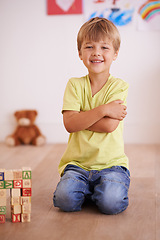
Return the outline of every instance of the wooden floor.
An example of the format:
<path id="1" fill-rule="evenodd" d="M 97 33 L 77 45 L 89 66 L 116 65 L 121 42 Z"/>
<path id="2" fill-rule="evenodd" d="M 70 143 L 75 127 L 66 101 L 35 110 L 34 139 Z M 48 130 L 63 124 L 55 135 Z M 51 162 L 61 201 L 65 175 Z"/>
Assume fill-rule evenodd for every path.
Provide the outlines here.
<path id="1" fill-rule="evenodd" d="M 65 144 L 46 145 L 42 147 L 24 146 L 10 148 L 2 143 L 0 145 L 0 168 L 11 169 L 17 169 L 26 166 L 32 168 L 32 174 L 33 190 L 31 223 L 11 223 L 9 209 L 7 212 L 7 220 L 5 224 L 0 224 L 0 239 L 7 240 L 33 240 L 49 240 L 111 240 L 160 240 L 160 145 L 126 145 L 125 150 L 130 160 L 131 181 L 131 185 L 129 193 L 130 199 L 130 205 L 126 211 L 118 215 L 112 216 L 108 216 L 100 213 L 95 206 L 84 206 L 81 212 L 71 213 L 65 213 L 53 207 L 52 200 L 53 193 L 59 180 L 59 176 L 57 170 L 60 159 L 66 147 Z"/>

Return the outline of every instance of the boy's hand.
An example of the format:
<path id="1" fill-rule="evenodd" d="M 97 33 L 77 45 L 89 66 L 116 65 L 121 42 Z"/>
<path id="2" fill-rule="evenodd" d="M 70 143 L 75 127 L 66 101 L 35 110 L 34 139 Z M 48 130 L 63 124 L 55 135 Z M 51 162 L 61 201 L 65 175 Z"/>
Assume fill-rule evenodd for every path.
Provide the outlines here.
<path id="1" fill-rule="evenodd" d="M 111 102 L 107 104 L 106 105 L 106 116 L 114 119 L 120 120 L 120 121 L 124 119 L 127 114 L 126 109 L 128 108 L 124 105 L 121 104 L 125 103 L 121 100 L 116 100 Z"/>

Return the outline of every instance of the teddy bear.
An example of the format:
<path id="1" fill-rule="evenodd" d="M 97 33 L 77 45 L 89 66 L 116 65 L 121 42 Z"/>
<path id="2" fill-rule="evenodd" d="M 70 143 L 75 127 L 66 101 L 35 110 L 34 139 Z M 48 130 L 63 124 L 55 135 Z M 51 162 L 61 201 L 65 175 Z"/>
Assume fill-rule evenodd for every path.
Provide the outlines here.
<path id="1" fill-rule="evenodd" d="M 44 144 L 45 144 L 46 140 L 45 136 L 42 135 L 39 129 L 34 123 L 38 113 L 36 110 L 23 110 L 19 111 L 16 111 L 14 114 L 15 118 L 16 118 L 18 125 L 15 131 L 12 135 L 7 136 L 5 141 L 8 146 L 17 146 L 22 144 L 26 145 L 31 144 L 31 145 L 40 146 Z"/>

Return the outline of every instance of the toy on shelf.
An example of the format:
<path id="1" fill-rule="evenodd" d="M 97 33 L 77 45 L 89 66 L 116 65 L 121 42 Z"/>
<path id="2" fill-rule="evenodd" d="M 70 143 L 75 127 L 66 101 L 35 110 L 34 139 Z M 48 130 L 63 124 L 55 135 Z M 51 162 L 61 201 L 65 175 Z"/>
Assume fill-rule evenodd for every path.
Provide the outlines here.
<path id="1" fill-rule="evenodd" d="M 32 178 L 32 173 L 30 168 L 21 168 L 23 169 L 15 170 L 10 170 L 0 169 L 0 223 L 5 223 L 6 208 L 7 204 L 6 195 L 6 190 L 10 188 L 10 194 L 11 214 L 11 221 L 15 223 L 20 222 L 30 222 L 31 220 L 31 203 L 32 187 L 31 176 Z"/>
<path id="2" fill-rule="evenodd" d="M 22 111 L 17 111 L 13 114 L 16 118 L 18 125 L 14 133 L 8 136 L 7 136 L 5 141 L 8 146 L 15 146 L 23 144 L 29 144 L 37 146 L 41 146 L 41 145 L 45 144 L 46 140 L 45 136 L 42 135 L 41 132 L 38 127 L 34 124 L 36 117 L 38 114 L 36 110 L 20 110 Z"/>

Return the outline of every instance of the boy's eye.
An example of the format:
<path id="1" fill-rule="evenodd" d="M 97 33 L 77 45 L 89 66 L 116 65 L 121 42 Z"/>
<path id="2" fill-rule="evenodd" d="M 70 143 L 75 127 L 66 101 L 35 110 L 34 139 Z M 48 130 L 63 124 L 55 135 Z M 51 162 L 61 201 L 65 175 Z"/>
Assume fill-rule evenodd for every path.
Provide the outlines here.
<path id="1" fill-rule="evenodd" d="M 86 46 L 87 50 L 88 49 L 92 48 L 92 46 Z"/>
<path id="2" fill-rule="evenodd" d="M 102 47 L 102 49 L 110 49 L 107 47 Z"/>

